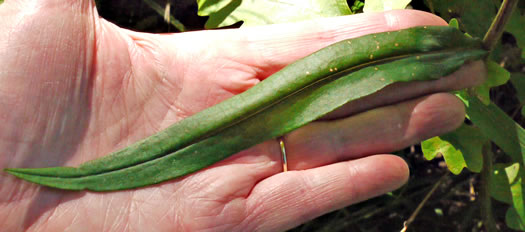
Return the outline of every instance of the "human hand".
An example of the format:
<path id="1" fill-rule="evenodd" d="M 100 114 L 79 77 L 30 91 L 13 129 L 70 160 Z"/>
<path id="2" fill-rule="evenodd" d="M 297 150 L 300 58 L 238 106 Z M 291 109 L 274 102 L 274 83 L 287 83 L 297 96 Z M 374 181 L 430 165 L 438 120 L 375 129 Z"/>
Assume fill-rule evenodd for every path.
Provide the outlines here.
<path id="1" fill-rule="evenodd" d="M 0 6 L 0 52 L 0 116 L 4 122 L 0 128 L 0 147 L 7 153 L 0 157 L 0 168 L 64 166 L 73 166 L 105 155 L 155 133 L 175 122 L 247 89 L 293 61 L 337 41 L 370 33 L 400 29 L 420 25 L 443 25 L 443 20 L 425 13 L 413 11 L 400 11 L 324 19 L 308 22 L 252 28 L 157 35 L 134 32 L 122 29 L 98 17 L 93 1 L 85 0 L 37 0 L 33 1 L 8 1 Z M 447 78 L 427 84 L 396 85 L 378 95 L 353 103 L 329 116 L 342 119 L 315 122 L 285 136 L 290 172 L 282 173 L 279 147 L 276 141 L 268 141 L 231 157 L 209 168 L 188 176 L 141 189 L 105 193 L 60 191 L 39 186 L 19 180 L 5 173 L 0 174 L 0 226 L 7 231 L 37 230 L 46 231 L 200 231 L 274 231 L 288 229 L 322 214 L 381 194 L 401 186 L 408 178 L 408 168 L 402 159 L 389 155 L 375 155 L 397 150 L 426 138 L 452 130 L 463 121 L 464 111 L 462 104 L 450 94 L 435 94 L 375 109 L 347 118 L 342 117 L 367 109 L 396 102 L 402 92 L 405 97 L 466 87 L 482 81 L 483 67 L 478 63 Z"/>

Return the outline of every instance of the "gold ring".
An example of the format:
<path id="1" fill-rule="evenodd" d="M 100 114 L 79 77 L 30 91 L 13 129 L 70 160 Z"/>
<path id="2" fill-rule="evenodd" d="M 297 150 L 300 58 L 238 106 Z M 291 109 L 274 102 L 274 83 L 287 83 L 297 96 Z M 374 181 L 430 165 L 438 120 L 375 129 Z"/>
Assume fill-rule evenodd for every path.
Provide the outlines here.
<path id="1" fill-rule="evenodd" d="M 284 137 L 279 137 L 279 142 L 281 150 L 282 160 L 283 172 L 287 172 L 288 170 L 287 159 L 286 155 L 286 151 L 284 143 Z"/>

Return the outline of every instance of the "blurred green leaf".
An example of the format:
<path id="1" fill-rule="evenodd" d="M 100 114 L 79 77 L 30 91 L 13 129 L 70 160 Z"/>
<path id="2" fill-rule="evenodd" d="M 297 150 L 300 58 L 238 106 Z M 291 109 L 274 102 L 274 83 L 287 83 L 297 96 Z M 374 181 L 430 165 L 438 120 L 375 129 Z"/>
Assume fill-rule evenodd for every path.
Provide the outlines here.
<path id="1" fill-rule="evenodd" d="M 489 183 L 489 190 L 492 197 L 497 200 L 508 204 L 512 206 L 507 212 L 506 219 L 508 226 L 512 228 L 518 228 L 523 227 L 525 220 L 525 212 L 523 196 L 523 188 L 524 190 L 523 182 L 524 172 L 519 163 L 515 163 L 511 164 L 497 164 L 494 166 L 494 170 Z"/>
<path id="2" fill-rule="evenodd" d="M 525 210 L 523 196 L 523 187 L 522 183 L 523 171 L 519 163 L 515 163 L 505 169 L 510 187 L 510 191 L 512 195 L 512 204 L 516 212 L 521 220 L 521 224 L 525 224 Z"/>
<path id="3" fill-rule="evenodd" d="M 523 107 L 525 103 L 525 74 L 523 73 L 519 73 L 515 72 L 517 73 L 512 73 L 510 77 L 511 82 L 514 87 L 516 91 L 516 95 L 521 105 L 521 113 L 524 117 L 525 115 L 525 107 Z"/>
<path id="4" fill-rule="evenodd" d="M 517 92 L 517 96 L 520 102 L 523 102 L 525 99 L 525 73 L 521 73 L 515 72 L 516 73 L 511 73 L 510 78 L 512 84 L 515 88 Z"/>
<path id="5" fill-rule="evenodd" d="M 371 12 L 378 12 L 396 9 L 405 9 L 407 6 L 411 1 L 412 0 L 366 0 L 365 3 L 363 11 L 366 13 Z"/>
<path id="6" fill-rule="evenodd" d="M 441 136 L 432 138 L 423 142 L 422 143 L 422 148 L 425 158 L 431 160 L 440 152 L 443 156 L 448 168 L 453 174 L 459 174 L 465 167 L 474 172 L 481 172 L 483 161 L 483 157 L 481 152 L 482 146 L 487 140 L 481 134 L 479 129 L 464 124 L 454 131 Z"/>
<path id="7" fill-rule="evenodd" d="M 506 213 L 505 218 L 506 223 L 508 227 L 512 229 L 521 231 L 525 231 L 525 226 L 520 219 L 520 217 L 516 211 L 515 208 L 511 207 L 510 206 Z"/>
<path id="8" fill-rule="evenodd" d="M 494 165 L 489 185 L 490 194 L 493 198 L 497 200 L 508 204 L 512 204 L 512 195 L 506 171 L 505 169 L 511 165 L 499 163 Z"/>
<path id="9" fill-rule="evenodd" d="M 490 60 L 486 61 L 487 73 L 487 80 L 481 85 L 474 88 L 478 97 L 486 105 L 490 104 L 490 88 L 502 85 L 506 83 L 510 78 L 510 73 L 505 69 L 495 62 Z"/>
<path id="10" fill-rule="evenodd" d="M 259 1 L 237 0 L 197 0 L 199 9 L 197 13 L 201 16 L 210 16 L 205 26 L 207 28 L 214 28 L 228 26 L 236 23 L 240 21 L 244 21 L 243 26 L 250 26 L 289 22 L 294 22 L 323 17 L 329 17 L 352 14 L 346 0 L 336 0 L 332 1 L 316 0 L 299 0 L 277 1 Z"/>
<path id="11" fill-rule="evenodd" d="M 459 23 L 456 18 L 452 18 L 451 20 L 450 18 L 449 25 L 449 26 L 453 27 L 457 29 L 459 29 Z"/>
<path id="12" fill-rule="evenodd" d="M 525 49 L 525 18 L 524 11 L 521 9 L 515 9 L 510 19 L 505 28 L 506 31 L 512 34 L 516 40 L 519 47 L 523 49 Z"/>
<path id="13" fill-rule="evenodd" d="M 515 122 L 504 112 L 497 106 L 492 103 L 488 105 L 483 104 L 476 96 L 467 96 L 466 99 L 468 103 L 466 109 L 469 118 L 480 130 L 486 137 L 495 143 L 508 155 L 516 162 L 523 163 L 525 158 L 525 130 L 520 125 Z"/>
<path id="14" fill-rule="evenodd" d="M 476 37 L 482 38 L 490 26 L 492 18 L 496 15 L 499 5 L 492 0 L 426 0 L 425 3 L 428 7 L 432 9 L 447 21 L 453 18 L 457 19 L 462 30 Z"/>
<path id="15" fill-rule="evenodd" d="M 493 87 L 499 86 L 505 84 L 510 78 L 510 73 L 504 68 L 500 66 L 500 65 L 493 61 L 487 61 L 486 64 L 488 77 L 486 83 L 488 86 Z"/>
<path id="16" fill-rule="evenodd" d="M 362 12 L 362 11 L 364 7 L 364 3 L 362 1 L 358 0 L 356 0 L 352 6 L 351 5 L 351 10 L 354 14 L 358 12 Z"/>
<path id="17" fill-rule="evenodd" d="M 427 160 L 432 160 L 439 154 L 441 154 L 451 147 L 453 146 L 449 144 L 444 141 L 443 141 L 438 137 L 434 137 L 421 142 L 421 146 L 424 156 Z"/>
<path id="18" fill-rule="evenodd" d="M 441 216 L 445 215 L 444 214 L 442 209 L 440 208 L 435 208 L 434 211 L 436 214 L 436 215 Z"/>

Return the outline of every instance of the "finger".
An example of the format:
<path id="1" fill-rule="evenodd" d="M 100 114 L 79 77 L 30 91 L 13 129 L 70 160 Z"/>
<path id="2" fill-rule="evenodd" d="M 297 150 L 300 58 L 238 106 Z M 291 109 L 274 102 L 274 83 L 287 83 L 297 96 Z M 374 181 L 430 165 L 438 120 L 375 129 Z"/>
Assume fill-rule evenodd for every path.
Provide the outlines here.
<path id="1" fill-rule="evenodd" d="M 254 66 L 259 67 L 264 71 L 260 76 L 265 77 L 294 61 L 331 44 L 345 39 L 354 38 L 369 34 L 404 29 L 416 26 L 429 25 L 446 25 L 445 21 L 435 15 L 426 12 L 411 10 L 396 10 L 384 12 L 362 14 L 340 17 L 326 18 L 296 23 L 283 24 L 254 28 L 243 28 L 237 32 L 244 34 L 244 40 L 249 46 L 247 57 L 252 58 Z"/>
<path id="2" fill-rule="evenodd" d="M 437 16 L 426 12 L 411 10 L 395 10 L 385 12 L 361 14 L 329 18 L 324 18 L 294 23 L 278 24 L 256 27 L 248 27 L 239 29 L 193 32 L 160 37 L 161 46 L 165 54 L 196 54 L 196 56 L 176 57 L 187 60 L 202 60 L 209 56 L 202 57 L 202 53 L 196 52 L 196 48 L 191 46 L 184 46 L 188 44 L 200 44 L 212 58 L 214 53 L 226 57 L 232 63 L 246 65 L 242 69 L 246 72 L 254 72 L 256 77 L 263 79 L 296 60 L 336 42 L 346 39 L 353 38 L 373 33 L 398 30 L 421 25 L 446 25 L 446 22 Z M 220 67 L 229 67 L 224 62 Z M 171 69 L 167 64 L 169 70 L 175 70 L 176 66 Z"/>
<path id="3" fill-rule="evenodd" d="M 465 113 L 463 105 L 454 95 L 440 93 L 393 105 L 387 106 L 375 109 L 347 118 L 336 120 L 315 122 L 290 133 L 285 136 L 285 142 L 289 169 L 294 170 L 313 168 L 343 160 L 353 159 L 368 155 L 395 151 L 416 143 L 422 140 L 448 132 L 456 128 L 463 122 Z"/>
<path id="4" fill-rule="evenodd" d="M 283 231 L 326 213 L 373 197 L 398 188 L 408 180 L 409 172 L 407 164 L 399 157 L 387 155 L 378 155 L 351 161 L 343 162 L 304 171 L 294 171 L 278 174 L 264 180 L 257 184 L 253 189 L 247 200 L 247 211 L 251 213 L 244 222 L 248 225 L 256 225 L 251 231 Z"/>

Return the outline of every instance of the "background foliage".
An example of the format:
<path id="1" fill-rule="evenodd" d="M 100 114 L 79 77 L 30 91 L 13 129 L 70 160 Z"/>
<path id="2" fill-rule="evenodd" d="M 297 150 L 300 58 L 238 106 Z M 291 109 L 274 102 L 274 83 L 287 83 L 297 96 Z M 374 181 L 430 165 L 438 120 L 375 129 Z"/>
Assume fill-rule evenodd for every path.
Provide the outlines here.
<path id="1" fill-rule="evenodd" d="M 525 1 L 520 1 L 505 29 L 502 39 L 497 45 L 487 65 L 489 72 L 489 81 L 480 87 L 456 93 L 465 101 L 469 118 L 464 125 L 454 132 L 425 141 L 422 146 L 413 146 L 397 153 L 406 159 L 411 167 L 411 177 L 409 182 L 399 190 L 371 200 L 330 213 L 296 228 L 291 231 L 399 231 L 407 220 L 411 223 L 407 231 L 485 231 L 481 214 L 488 200 L 491 209 L 495 227 L 501 230 L 524 229 L 525 213 L 523 194 L 525 173 L 523 169 L 525 149 L 525 132 L 520 125 L 524 124 L 525 83 Z M 97 6 L 101 16 L 123 27 L 144 32 L 176 32 L 224 27 L 251 26 L 283 22 L 298 21 L 319 17 L 326 17 L 392 9 L 411 8 L 431 12 L 440 16 L 471 36 L 483 37 L 498 9 L 501 0 L 375 0 L 359 1 L 347 0 L 289 0 L 285 1 L 207 0 L 98 0 Z M 490 196 L 479 196 L 485 188 Z"/>

